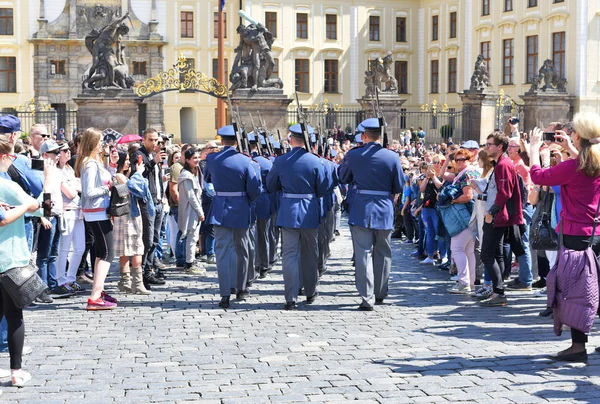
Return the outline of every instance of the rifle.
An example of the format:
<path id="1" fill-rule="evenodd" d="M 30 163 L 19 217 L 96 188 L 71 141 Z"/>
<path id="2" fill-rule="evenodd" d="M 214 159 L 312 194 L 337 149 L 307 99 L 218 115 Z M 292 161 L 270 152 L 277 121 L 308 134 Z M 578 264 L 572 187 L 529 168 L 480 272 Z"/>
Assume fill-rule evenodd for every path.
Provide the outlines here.
<path id="1" fill-rule="evenodd" d="M 256 127 L 254 123 L 253 118 L 251 113 L 249 113 L 250 118 L 253 131 L 255 135 L 255 139 L 258 145 L 259 144 L 260 144 L 259 134 L 260 132 L 260 128 Z"/>
<path id="2" fill-rule="evenodd" d="M 267 130 L 265 121 L 262 118 L 259 111 L 257 111 L 259 119 L 259 122 L 261 126 L 264 131 L 265 144 L 268 152 L 270 156 L 274 156 L 273 148 L 272 147 L 269 136 L 270 136 L 268 131 Z"/>
<path id="3" fill-rule="evenodd" d="M 241 128 L 240 132 L 241 136 L 241 147 L 243 150 L 242 152 L 247 155 L 250 155 L 250 151 L 247 133 L 245 129 L 245 125 L 241 122 Z M 239 120 L 241 121 L 241 116 L 239 112 L 239 109 L 236 105 L 237 115 Z"/>
<path id="4" fill-rule="evenodd" d="M 286 152 L 283 146 L 282 140 L 281 136 L 280 131 L 281 130 L 277 129 L 278 140 L 280 145 L 280 149 L 282 154 L 286 154 L 284 153 Z"/>
<path id="5" fill-rule="evenodd" d="M 380 128 L 382 136 L 382 146 L 383 148 L 387 148 L 388 144 L 388 138 L 385 123 L 385 119 L 381 110 L 379 103 L 379 88 L 376 88 L 376 99 L 377 113 L 377 117 L 379 121 Z"/>
<path id="6" fill-rule="evenodd" d="M 238 125 L 239 115 L 239 110 L 237 114 L 233 108 L 229 94 L 229 91 L 227 91 L 227 102 L 230 112 L 232 121 L 232 125 L 235 133 L 236 141 L 238 145 L 238 151 L 241 153 L 245 153 L 242 149 L 243 146 L 242 141 L 242 137 L 240 129 Z"/>
<path id="7" fill-rule="evenodd" d="M 299 123 L 300 124 L 304 140 L 304 142 L 307 152 L 311 153 L 310 140 L 309 135 L 306 127 L 304 113 L 300 104 L 297 92 L 295 92 L 295 96 L 297 104 L 297 111 Z"/>

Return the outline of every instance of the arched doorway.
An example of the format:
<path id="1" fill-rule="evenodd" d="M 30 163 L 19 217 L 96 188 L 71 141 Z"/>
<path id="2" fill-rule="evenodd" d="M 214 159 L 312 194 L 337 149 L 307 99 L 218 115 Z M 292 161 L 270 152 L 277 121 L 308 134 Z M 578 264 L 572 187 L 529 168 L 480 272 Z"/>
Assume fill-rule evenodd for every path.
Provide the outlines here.
<path id="1" fill-rule="evenodd" d="M 196 129 L 196 114 L 194 109 L 190 107 L 184 107 L 180 109 L 180 131 L 181 139 L 182 143 L 188 143 L 192 144 L 197 142 Z"/>

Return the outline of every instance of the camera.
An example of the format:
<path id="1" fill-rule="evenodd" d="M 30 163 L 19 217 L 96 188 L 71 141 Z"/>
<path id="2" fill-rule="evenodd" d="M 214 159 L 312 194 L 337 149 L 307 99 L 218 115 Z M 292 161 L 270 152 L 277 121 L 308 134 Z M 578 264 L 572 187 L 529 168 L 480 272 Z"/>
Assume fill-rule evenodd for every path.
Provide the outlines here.
<path id="1" fill-rule="evenodd" d="M 44 160 L 40 158 L 41 159 L 31 159 L 31 168 L 34 170 L 43 171 L 44 169 Z"/>
<path id="2" fill-rule="evenodd" d="M 487 194 L 481 194 L 477 195 L 477 200 L 486 201 L 487 201 Z"/>
<path id="3" fill-rule="evenodd" d="M 507 121 L 512 125 L 514 125 L 519 123 L 520 121 L 521 120 L 517 117 L 512 117 Z"/>
<path id="4" fill-rule="evenodd" d="M 555 140 L 555 132 L 544 132 L 543 135 L 543 140 L 545 141 L 554 142 Z"/>

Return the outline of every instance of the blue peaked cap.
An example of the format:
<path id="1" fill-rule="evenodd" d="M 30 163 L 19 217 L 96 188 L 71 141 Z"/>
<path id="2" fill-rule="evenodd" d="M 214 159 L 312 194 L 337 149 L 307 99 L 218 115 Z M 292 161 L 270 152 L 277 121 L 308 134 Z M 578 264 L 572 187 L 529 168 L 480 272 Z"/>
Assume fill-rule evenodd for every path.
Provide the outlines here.
<path id="1" fill-rule="evenodd" d="M 257 141 L 256 136 L 254 131 L 252 131 L 247 134 L 248 141 L 251 143 L 256 143 Z"/>
<path id="2" fill-rule="evenodd" d="M 358 126 L 362 126 L 364 129 L 375 130 L 380 129 L 379 120 L 378 118 L 369 118 L 365 120 Z"/>
<path id="3" fill-rule="evenodd" d="M 362 122 L 361 125 L 360 123 L 356 129 L 356 132 L 363 133 L 364 133 L 364 127 L 362 126 Z"/>
<path id="4" fill-rule="evenodd" d="M 289 127 L 289 131 L 291 132 L 292 136 L 301 137 L 303 136 L 301 126 L 300 124 L 295 124 Z M 314 130 L 310 125 L 306 125 L 307 131 L 310 134 L 314 134 Z"/>
<path id="5" fill-rule="evenodd" d="M 236 135 L 234 129 L 232 125 L 227 125 L 222 127 L 217 130 L 217 135 L 221 136 L 222 137 L 235 137 Z"/>
<path id="6" fill-rule="evenodd" d="M 356 135 L 355 138 L 355 142 L 358 143 L 362 143 L 362 137 L 360 133 Z"/>

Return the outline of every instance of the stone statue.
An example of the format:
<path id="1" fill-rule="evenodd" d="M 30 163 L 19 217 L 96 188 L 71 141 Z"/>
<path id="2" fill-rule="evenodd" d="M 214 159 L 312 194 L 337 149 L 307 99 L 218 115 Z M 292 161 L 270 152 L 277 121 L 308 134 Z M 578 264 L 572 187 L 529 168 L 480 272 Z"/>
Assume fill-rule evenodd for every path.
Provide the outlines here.
<path id="1" fill-rule="evenodd" d="M 532 78 L 531 86 L 528 93 L 536 93 L 540 91 L 549 91 L 566 92 L 566 86 L 567 82 L 566 78 L 560 78 L 555 70 L 553 61 L 547 58 L 539 70 L 537 75 Z"/>
<path id="2" fill-rule="evenodd" d="M 378 87 L 381 92 L 394 93 L 398 91 L 398 83 L 391 73 L 391 65 L 393 61 L 391 52 L 389 52 L 385 57 L 370 61 L 369 70 L 365 71 L 365 76 L 366 96 L 374 96 L 376 93 Z M 384 89 L 381 89 L 381 84 L 384 83 L 385 85 Z"/>
<path id="3" fill-rule="evenodd" d="M 490 85 L 490 79 L 488 70 L 483 55 L 479 54 L 476 61 L 473 73 L 471 79 L 470 90 L 483 90 L 487 89 Z"/>
<path id="4" fill-rule="evenodd" d="M 235 50 L 236 55 L 230 75 L 230 79 L 231 85 L 230 90 L 234 90 L 240 88 L 250 88 L 254 91 L 262 87 L 276 87 L 281 88 L 284 86 L 280 78 L 271 78 L 275 63 L 272 53 L 273 36 L 262 24 L 253 20 L 244 13 L 240 11 L 240 15 L 251 22 L 249 26 L 239 25 L 236 32 L 240 35 L 240 43 Z"/>
<path id="5" fill-rule="evenodd" d="M 123 22 L 130 17 L 128 12 L 123 17 L 116 19 L 106 26 L 100 29 L 93 29 L 85 38 L 85 43 L 93 58 L 92 64 L 82 85 L 83 88 L 95 89 L 104 88 L 115 88 L 124 89 L 133 87 L 134 81 L 129 74 L 129 69 L 128 65 L 125 61 L 125 45 L 122 44 L 122 36 L 129 34 L 129 27 Z"/>

